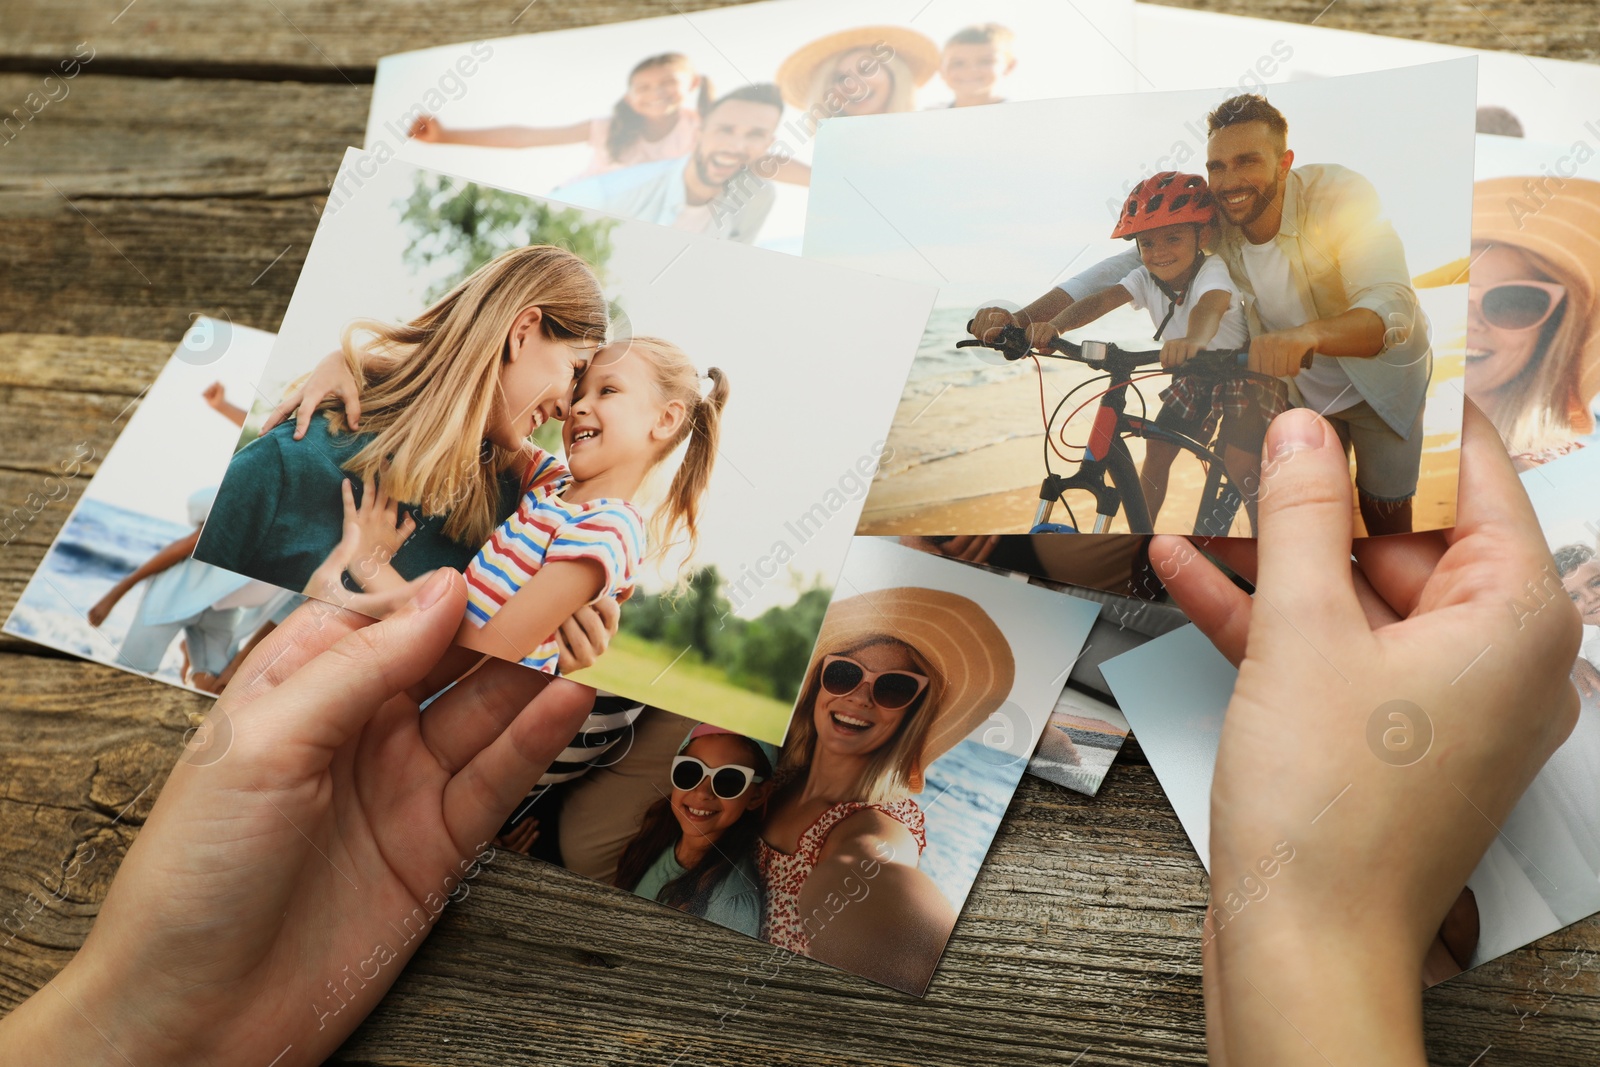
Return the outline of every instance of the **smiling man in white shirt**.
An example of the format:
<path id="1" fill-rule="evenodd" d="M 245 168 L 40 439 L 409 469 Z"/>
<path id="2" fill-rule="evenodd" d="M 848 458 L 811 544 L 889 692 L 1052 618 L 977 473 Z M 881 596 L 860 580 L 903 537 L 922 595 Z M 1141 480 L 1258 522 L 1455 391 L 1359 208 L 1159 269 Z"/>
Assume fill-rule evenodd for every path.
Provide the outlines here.
<path id="1" fill-rule="evenodd" d="M 776 197 L 771 185 L 749 169 L 771 150 L 784 105 L 776 85 L 756 84 L 742 87 L 721 97 L 705 115 L 691 155 L 641 164 L 585 178 L 551 191 L 553 199 L 692 232 L 707 233 L 752 244 Z"/>
<path id="2" fill-rule="evenodd" d="M 1261 95 L 1243 94 L 1226 100 L 1208 116 L 1207 178 L 1223 219 L 1217 250 L 1241 293 L 1251 334 L 1249 369 L 1285 379 L 1296 404 L 1314 408 L 1331 421 L 1355 456 L 1358 499 L 1367 534 L 1410 532 L 1423 443 L 1423 410 L 1432 364 L 1428 325 L 1413 289 L 1403 247 L 1369 180 L 1345 167 L 1328 164 L 1293 165 L 1285 117 Z M 1075 276 L 1013 316 L 1018 325 L 1055 316 L 1076 300 L 1115 284 L 1139 262 L 1135 251 L 1108 259 Z M 1301 359 L 1314 353 L 1310 368 L 1300 369 Z"/>

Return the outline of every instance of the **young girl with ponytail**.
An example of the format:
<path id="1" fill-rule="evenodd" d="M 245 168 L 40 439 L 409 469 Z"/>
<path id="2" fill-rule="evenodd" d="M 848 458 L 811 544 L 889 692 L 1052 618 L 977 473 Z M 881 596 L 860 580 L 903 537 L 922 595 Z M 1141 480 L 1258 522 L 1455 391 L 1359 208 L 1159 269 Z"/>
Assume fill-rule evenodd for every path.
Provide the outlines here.
<path id="1" fill-rule="evenodd" d="M 691 556 L 697 541 L 701 500 L 709 484 L 729 385 L 721 369 L 711 368 L 703 378 L 680 348 L 660 338 L 636 337 L 601 348 L 579 380 L 561 419 L 566 463 L 540 452 L 528 473 L 519 509 L 499 527 L 467 568 L 468 608 L 458 644 L 556 674 L 558 652 L 555 631 L 573 612 L 606 596 L 621 602 L 632 592 L 637 564 L 646 554 L 645 524 L 631 500 L 638 495 L 648 475 L 686 441 L 684 457 L 650 526 L 661 551 L 686 540 Z"/>
<path id="2" fill-rule="evenodd" d="M 691 556 L 697 540 L 701 500 L 709 484 L 729 383 L 720 368 L 701 376 L 680 348 L 660 338 L 634 337 L 598 349 L 567 400 L 557 404 L 552 416 L 562 421 L 565 461 L 532 445 L 516 510 L 498 526 L 467 566 L 468 609 L 456 642 L 465 648 L 558 674 L 557 628 L 579 609 L 605 598 L 622 601 L 632 592 L 637 566 L 646 555 L 646 522 L 632 502 L 651 472 L 686 442 L 684 456 L 652 524 L 653 539 L 663 551 L 686 540 Z M 365 568 L 356 578 L 367 592 L 382 595 L 405 581 L 384 564 Z M 529 432 L 542 422 L 536 411 Z"/>

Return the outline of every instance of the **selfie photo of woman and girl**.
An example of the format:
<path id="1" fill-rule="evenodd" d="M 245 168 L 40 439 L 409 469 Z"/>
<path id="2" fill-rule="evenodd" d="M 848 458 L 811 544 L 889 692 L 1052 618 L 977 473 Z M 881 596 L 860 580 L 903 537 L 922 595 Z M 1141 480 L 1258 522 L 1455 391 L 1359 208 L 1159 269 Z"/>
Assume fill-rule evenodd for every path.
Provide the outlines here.
<path id="1" fill-rule="evenodd" d="M 921 993 L 934 970 L 976 873 L 1053 707 L 1075 652 L 1097 612 L 1094 604 L 928 556 L 884 540 L 857 540 L 810 660 L 789 734 L 781 747 L 656 708 L 641 708 L 619 748 L 557 791 L 534 814 L 536 829 L 509 828 L 500 842 L 663 904 L 908 992 Z"/>

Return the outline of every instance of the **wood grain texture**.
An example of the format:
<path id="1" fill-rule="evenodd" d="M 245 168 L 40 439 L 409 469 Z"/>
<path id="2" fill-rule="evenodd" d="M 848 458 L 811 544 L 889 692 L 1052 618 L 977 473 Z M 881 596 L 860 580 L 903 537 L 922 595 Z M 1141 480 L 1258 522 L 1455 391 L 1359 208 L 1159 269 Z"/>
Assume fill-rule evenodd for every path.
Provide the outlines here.
<path id="1" fill-rule="evenodd" d="M 1198 934 L 1207 880 L 1136 742 L 1131 741 L 1094 800 L 1025 778 L 925 1001 L 902 996 L 518 856 L 501 854 L 447 914 L 385 1003 L 335 1057 L 335 1062 L 379 1064 L 577 1063 L 592 1064 L 1196 1064 L 1205 1062 Z M 70 91 L 0 153 L 0 519 L 23 507 L 28 520 L 0 537 L 0 613 L 8 612 L 95 467 L 53 489 L 46 481 L 82 442 L 101 457 L 194 312 L 276 329 L 344 145 L 360 141 L 377 56 L 442 42 L 698 9 L 666 0 L 622 0 L 348 5 L 289 0 L 225 6 L 186 0 L 36 0 L 6 6 L 0 56 L 0 103 L 19 100 L 82 40 L 96 53 Z M 0 637 L 0 1011 L 46 983 L 82 941 L 121 855 L 135 834 L 206 699 Z M 1572 950 L 1600 951 L 1600 922 L 1585 921 L 1426 994 L 1430 1051 L 1439 1065 L 1591 1063 L 1600 1038 L 1600 963 L 1568 978 Z M 1584 60 L 1600 55 L 1594 2 L 1384 4 L 1369 0 L 1259 0 L 1190 6 Z"/>
<path id="2" fill-rule="evenodd" d="M 372 80 L 377 60 L 383 55 L 448 43 L 649 17 L 693 18 L 696 11 L 725 5 L 697 0 L 584 0 L 487 0 L 469 5 L 443 5 L 417 0 L 397 0 L 371 5 L 332 4 L 322 0 L 279 0 L 222 7 L 200 0 L 53 0 L 13 6 L 7 13 L 5 38 L 0 43 L 0 68 L 45 73 L 86 44 L 95 54 L 87 69 L 116 73 L 311 80 L 355 86 Z M 1592 0 L 1443 0 L 1433 3 L 1394 4 L 1378 0 L 1259 0 L 1234 4 L 1193 0 L 1167 5 L 1249 15 L 1482 48 L 1515 49 L 1560 58 L 1589 60 L 1600 46 L 1600 32 Z"/>

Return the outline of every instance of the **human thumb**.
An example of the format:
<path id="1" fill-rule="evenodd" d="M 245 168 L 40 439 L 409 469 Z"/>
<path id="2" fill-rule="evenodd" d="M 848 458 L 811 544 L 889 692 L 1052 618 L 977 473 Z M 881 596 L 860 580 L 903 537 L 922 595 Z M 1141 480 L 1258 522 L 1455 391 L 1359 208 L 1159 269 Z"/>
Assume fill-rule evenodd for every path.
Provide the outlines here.
<path id="1" fill-rule="evenodd" d="M 1257 593 L 1298 626 L 1302 619 L 1320 618 L 1325 625 L 1362 619 L 1351 578 L 1352 496 L 1350 467 L 1338 436 L 1330 424 L 1311 409 L 1293 408 L 1276 417 L 1270 426 L 1264 443 L 1259 501 Z"/>

